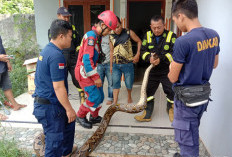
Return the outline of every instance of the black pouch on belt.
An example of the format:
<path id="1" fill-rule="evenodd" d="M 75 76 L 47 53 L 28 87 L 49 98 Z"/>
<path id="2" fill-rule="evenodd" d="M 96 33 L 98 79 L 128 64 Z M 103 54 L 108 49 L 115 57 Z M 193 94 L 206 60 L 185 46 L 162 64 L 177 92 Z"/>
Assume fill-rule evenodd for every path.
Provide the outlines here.
<path id="1" fill-rule="evenodd" d="M 173 88 L 176 98 L 181 101 L 187 106 L 189 107 L 193 107 L 205 104 L 206 103 L 210 100 L 212 100 L 208 97 L 210 97 L 211 93 L 210 83 L 208 81 L 207 83 L 202 85 L 184 86 L 176 86 Z"/>

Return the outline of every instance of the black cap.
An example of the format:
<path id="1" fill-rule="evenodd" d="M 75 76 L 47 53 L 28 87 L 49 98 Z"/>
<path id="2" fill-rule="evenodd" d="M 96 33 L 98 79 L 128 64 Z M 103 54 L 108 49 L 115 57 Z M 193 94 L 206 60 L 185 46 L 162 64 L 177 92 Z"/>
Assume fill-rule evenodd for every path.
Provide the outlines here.
<path id="1" fill-rule="evenodd" d="M 65 7 L 60 7 L 59 9 L 58 7 L 57 14 L 60 14 L 64 16 L 72 16 Z"/>

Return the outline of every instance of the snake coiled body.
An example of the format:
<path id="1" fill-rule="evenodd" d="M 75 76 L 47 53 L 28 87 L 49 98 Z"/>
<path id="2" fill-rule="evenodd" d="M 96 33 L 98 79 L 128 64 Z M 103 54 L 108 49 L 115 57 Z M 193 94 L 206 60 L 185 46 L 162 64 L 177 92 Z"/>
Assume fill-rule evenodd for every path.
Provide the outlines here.
<path id="1" fill-rule="evenodd" d="M 130 113 L 137 113 L 143 111 L 146 107 L 147 97 L 146 93 L 146 89 L 148 81 L 149 73 L 150 71 L 153 67 L 153 65 L 150 65 L 146 70 L 144 76 L 144 77 L 141 88 L 141 93 L 139 101 L 136 105 L 121 104 L 123 105 L 118 104 L 114 104 L 109 107 L 106 111 L 99 126 L 92 136 L 88 139 L 76 153 L 71 156 L 73 157 L 86 157 L 97 147 L 101 140 L 105 132 L 113 114 L 118 111 Z"/>

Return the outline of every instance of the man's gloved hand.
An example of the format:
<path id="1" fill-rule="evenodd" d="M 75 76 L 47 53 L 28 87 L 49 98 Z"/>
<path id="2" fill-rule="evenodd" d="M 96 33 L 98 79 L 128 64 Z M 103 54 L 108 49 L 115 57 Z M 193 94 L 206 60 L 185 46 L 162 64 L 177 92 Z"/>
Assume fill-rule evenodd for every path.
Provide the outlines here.
<path id="1" fill-rule="evenodd" d="M 150 62 L 152 64 L 155 66 L 159 64 L 160 63 L 160 59 L 156 53 L 151 53 Z"/>

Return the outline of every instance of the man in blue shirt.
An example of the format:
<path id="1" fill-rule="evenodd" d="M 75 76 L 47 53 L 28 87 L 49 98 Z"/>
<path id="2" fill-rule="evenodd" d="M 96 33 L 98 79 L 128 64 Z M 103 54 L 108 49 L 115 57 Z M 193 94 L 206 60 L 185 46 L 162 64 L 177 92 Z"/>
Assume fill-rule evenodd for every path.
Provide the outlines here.
<path id="1" fill-rule="evenodd" d="M 70 47 L 72 38 L 72 26 L 67 22 L 63 20 L 54 20 L 50 28 L 51 34 L 51 40 L 49 44 L 43 49 L 39 56 L 35 76 L 35 84 L 36 88 L 33 97 L 35 97 L 34 106 L 34 111 L 33 113 L 37 119 L 39 123 L 41 123 L 44 131 L 45 137 L 45 157 L 53 157 L 70 156 L 73 147 L 75 128 L 75 120 L 76 116 L 75 112 L 70 103 L 68 99 L 68 87 L 66 74 L 65 59 L 62 53 L 62 49 Z"/>
<path id="2" fill-rule="evenodd" d="M 178 38 L 177 39 L 174 46 L 173 61 L 170 66 L 170 71 L 168 75 L 171 82 L 174 83 L 174 88 L 179 87 L 183 88 L 197 86 L 206 85 L 210 79 L 213 69 L 217 67 L 218 63 L 218 58 L 220 49 L 219 46 L 219 36 L 216 31 L 201 26 L 198 17 L 198 8 L 197 4 L 195 0 L 177 0 L 173 5 L 172 10 L 172 14 L 174 22 L 175 22 L 180 30 L 184 32 L 188 32 L 187 34 Z M 175 93 L 174 106 L 174 117 L 173 126 L 175 130 L 175 139 L 178 143 L 180 148 L 180 154 L 176 153 L 174 157 L 199 157 L 199 130 L 200 120 L 202 116 L 204 111 L 206 111 L 208 103 L 208 98 L 206 99 L 207 101 L 201 104 L 196 105 L 191 107 L 176 97 L 180 93 Z M 196 99 L 201 96 L 202 95 L 197 95 Z"/>

